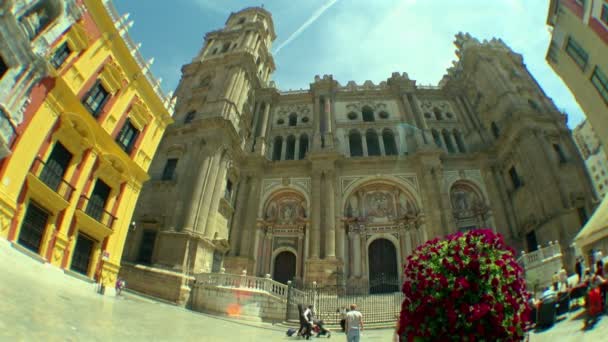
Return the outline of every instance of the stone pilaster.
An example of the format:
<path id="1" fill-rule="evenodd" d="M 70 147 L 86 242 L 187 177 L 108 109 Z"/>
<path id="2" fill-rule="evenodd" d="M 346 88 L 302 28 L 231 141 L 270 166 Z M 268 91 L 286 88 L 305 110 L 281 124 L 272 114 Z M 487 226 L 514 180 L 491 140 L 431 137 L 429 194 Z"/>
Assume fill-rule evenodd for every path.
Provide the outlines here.
<path id="1" fill-rule="evenodd" d="M 320 224 L 321 218 L 320 214 L 321 210 L 321 171 L 313 171 L 312 180 L 312 210 L 311 214 L 312 220 L 311 239 L 310 246 L 310 258 L 315 259 L 319 259 L 320 243 Z"/>
<path id="2" fill-rule="evenodd" d="M 327 171 L 324 176 L 324 186 L 323 188 L 326 194 L 325 231 L 325 258 L 336 258 L 335 249 L 336 245 L 335 236 L 335 202 L 334 183 L 335 179 L 333 171 Z"/>

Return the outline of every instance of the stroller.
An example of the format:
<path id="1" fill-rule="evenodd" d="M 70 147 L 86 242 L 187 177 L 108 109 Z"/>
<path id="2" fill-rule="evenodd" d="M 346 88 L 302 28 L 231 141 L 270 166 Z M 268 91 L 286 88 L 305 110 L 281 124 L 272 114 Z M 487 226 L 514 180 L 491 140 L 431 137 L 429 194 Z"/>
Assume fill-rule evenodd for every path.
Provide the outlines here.
<path id="1" fill-rule="evenodd" d="M 313 328 L 313 332 L 317 334 L 316 337 L 325 336 L 328 338 L 332 337 L 331 336 L 331 332 L 328 330 L 324 328 L 324 321 L 322 320 L 314 320 Z"/>

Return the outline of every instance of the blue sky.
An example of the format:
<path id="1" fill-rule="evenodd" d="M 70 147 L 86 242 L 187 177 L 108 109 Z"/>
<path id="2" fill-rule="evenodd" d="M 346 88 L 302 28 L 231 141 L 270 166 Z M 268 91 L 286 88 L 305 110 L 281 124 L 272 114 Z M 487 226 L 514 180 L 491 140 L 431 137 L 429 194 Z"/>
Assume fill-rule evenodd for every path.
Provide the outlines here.
<path id="1" fill-rule="evenodd" d="M 308 88 L 315 75 L 331 74 L 343 85 L 352 80 L 360 84 L 367 80 L 377 83 L 387 79 L 393 71 L 405 72 L 419 84 L 437 84 L 455 57 L 454 34 L 460 31 L 467 32 L 479 39 L 501 38 L 516 52 L 521 53 L 528 68 L 557 106 L 569 114 L 568 126 L 573 127 L 583 119 L 583 113 L 568 89 L 552 70 L 545 60 L 550 34 L 545 23 L 549 0 L 372 0 L 139 0 L 113 0 L 120 14 L 129 12 L 135 23 L 130 35 L 137 42 L 142 42 L 142 53 L 146 59 L 156 57 L 152 69 L 155 75 L 163 78 L 163 89 L 167 91 L 175 89 L 180 78 L 182 65 L 189 63 L 202 46 L 205 33 L 223 27 L 228 15 L 245 7 L 262 5 L 272 13 L 277 36 L 273 50 L 282 45 L 280 51 L 274 55 L 277 69 L 272 77 L 281 90 Z"/>

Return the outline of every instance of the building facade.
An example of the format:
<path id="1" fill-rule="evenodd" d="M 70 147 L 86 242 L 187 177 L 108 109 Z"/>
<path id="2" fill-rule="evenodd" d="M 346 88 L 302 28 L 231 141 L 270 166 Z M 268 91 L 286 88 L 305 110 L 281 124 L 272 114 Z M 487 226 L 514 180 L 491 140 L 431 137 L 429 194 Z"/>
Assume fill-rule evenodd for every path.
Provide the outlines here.
<path id="1" fill-rule="evenodd" d="M 559 75 L 572 92 L 599 137 L 608 137 L 608 119 L 605 114 L 608 109 L 608 48 L 608 2 L 604 0 L 552 0 L 550 3 L 547 23 L 551 28 L 552 36 L 546 59 L 555 72 Z M 603 138 L 601 142 L 606 152 L 608 148 L 608 139 Z"/>
<path id="2" fill-rule="evenodd" d="M 604 0 L 551 0 L 549 7 L 547 22 L 553 32 L 547 55 L 547 60 L 556 73 L 560 76 L 572 92 L 598 137 L 603 151 L 608 151 L 608 119 L 605 114 L 608 110 L 608 46 L 608 2 Z M 576 244 L 583 254 L 588 255 L 593 248 L 599 248 L 605 251 L 608 246 L 608 202 L 605 198 L 576 238 Z M 595 157 L 599 161 L 605 157 Z"/>
<path id="3" fill-rule="evenodd" d="M 23 122 L 23 113 L 33 87 L 41 81 L 50 71 L 45 58 L 49 52 L 51 44 L 70 26 L 82 16 L 80 9 L 73 0 L 66 1 L 54 0 L 9 0 L 0 2 L 0 160 L 10 154 L 10 146 L 16 135 L 16 127 Z"/>
<path id="4" fill-rule="evenodd" d="M 593 184 L 596 194 L 599 199 L 602 199 L 608 191 L 608 159 L 600 140 L 588 120 L 583 120 L 573 131 L 574 140 L 585 162 L 586 167 Z"/>
<path id="5" fill-rule="evenodd" d="M 126 17 L 119 18 L 110 1 L 75 1 L 80 18 L 62 31 L 55 41 L 48 41 L 49 51 L 44 60 L 50 73 L 34 86 L 21 122 L 15 126 L 15 135 L 10 144 L 11 154 L 0 162 L 0 235 L 18 248 L 40 260 L 107 285 L 114 284 L 120 265 L 120 259 L 127 232 L 131 227 L 131 216 L 142 185 L 148 178 L 147 171 L 165 128 L 172 120 L 169 114 L 171 101 L 159 91 L 159 83 L 155 81 L 127 33 L 129 24 Z M 42 28 L 23 27 L 25 31 L 39 32 Z M 67 3 L 58 2 L 60 8 Z"/>
<path id="6" fill-rule="evenodd" d="M 152 180 L 145 185 L 134 215 L 138 229 L 129 233 L 122 270 L 131 288 L 183 303 L 187 298 L 189 274 L 220 271 L 261 276 L 268 274 L 280 281 L 372 287 L 399 279 L 404 260 L 417 246 L 434 237 L 479 227 L 494 227 L 518 250 L 533 250 L 557 239 L 568 247 L 590 208 L 593 191 L 564 118 L 526 69 L 522 58 L 499 40 L 480 42 L 468 35 L 458 34 L 455 42 L 459 59 L 436 87 L 419 86 L 404 73 L 393 73 L 385 82 L 342 85 L 330 75 L 316 76 L 308 89 L 280 92 L 269 78 L 275 67 L 270 49 L 275 37 L 271 14 L 262 8 L 249 8 L 230 15 L 224 28 L 206 34 L 204 46 L 190 64 L 182 67 L 182 78 L 176 92 L 175 123 L 168 128 L 150 168 Z"/>

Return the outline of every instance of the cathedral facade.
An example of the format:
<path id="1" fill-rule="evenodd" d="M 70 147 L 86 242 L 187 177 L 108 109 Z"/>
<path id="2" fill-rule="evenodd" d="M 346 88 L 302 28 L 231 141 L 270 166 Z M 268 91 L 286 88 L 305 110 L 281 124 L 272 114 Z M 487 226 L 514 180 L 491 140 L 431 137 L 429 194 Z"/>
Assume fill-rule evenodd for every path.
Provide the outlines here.
<path id="1" fill-rule="evenodd" d="M 405 258 L 419 245 L 432 238 L 459 231 L 488 227 L 504 235 L 507 242 L 519 251 L 532 250 L 551 241 L 560 241 L 567 259 L 573 255 L 568 246 L 592 209 L 593 190 L 566 124 L 566 116 L 559 112 L 525 67 L 522 56 L 511 51 L 501 40 L 479 41 L 469 35 L 457 34 L 455 43 L 459 59 L 436 86 L 419 86 L 404 73 L 394 73 L 385 81 L 341 84 L 330 75 L 316 76 L 307 90 L 279 91 L 269 77 L 276 68 L 269 50 L 276 37 L 270 12 L 260 8 L 248 8 L 229 16 L 224 28 L 206 34 L 204 46 L 190 64 L 184 65 L 176 96 L 175 123 L 167 129 L 150 169 L 152 179 L 144 187 L 134 214 L 135 229 L 130 231 L 123 257 L 123 270 L 130 287 L 167 298 L 173 296 L 152 283 L 164 276 L 163 287 L 173 281 L 180 292 L 187 287 L 188 275 L 207 272 L 222 272 L 271 277 L 279 281 L 370 286 L 400 279 Z"/>

